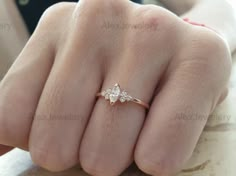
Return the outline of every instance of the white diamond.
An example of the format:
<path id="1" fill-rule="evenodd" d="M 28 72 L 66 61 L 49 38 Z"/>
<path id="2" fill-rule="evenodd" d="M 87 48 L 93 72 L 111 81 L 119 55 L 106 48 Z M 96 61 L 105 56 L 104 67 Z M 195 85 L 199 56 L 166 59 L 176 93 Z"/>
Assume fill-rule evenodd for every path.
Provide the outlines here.
<path id="1" fill-rule="evenodd" d="M 125 102 L 125 98 L 124 97 L 120 97 L 119 101 L 120 99 L 120 102 L 124 103 L 122 102 Z"/>
<path id="2" fill-rule="evenodd" d="M 114 84 L 116 85 L 112 88 L 109 98 L 110 98 L 110 103 L 114 103 L 118 100 L 120 93 L 121 89 L 120 91 L 120 88 L 118 84 Z"/>
<path id="3" fill-rule="evenodd" d="M 121 94 L 121 96 L 125 96 L 123 97 L 127 96 L 127 92 L 123 91 Z"/>
<path id="4" fill-rule="evenodd" d="M 106 91 L 107 93 L 111 93 L 111 89 L 107 89 Z"/>
<path id="5" fill-rule="evenodd" d="M 128 101 L 129 101 L 133 98 L 131 96 L 127 96 L 126 99 Z"/>
<path id="6" fill-rule="evenodd" d="M 106 94 L 105 97 L 106 100 L 110 99 L 109 98 L 109 94 Z"/>
<path id="7" fill-rule="evenodd" d="M 101 95 L 104 96 L 106 95 L 106 92 L 104 91 L 102 91 Z"/>

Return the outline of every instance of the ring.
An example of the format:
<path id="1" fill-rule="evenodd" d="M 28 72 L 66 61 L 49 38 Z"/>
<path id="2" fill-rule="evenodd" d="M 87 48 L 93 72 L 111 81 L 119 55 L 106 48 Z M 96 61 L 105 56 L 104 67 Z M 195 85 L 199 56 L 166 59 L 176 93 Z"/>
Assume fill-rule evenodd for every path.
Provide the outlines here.
<path id="1" fill-rule="evenodd" d="M 140 100 L 141 99 L 134 98 L 128 94 L 125 90 L 121 90 L 120 86 L 117 82 L 113 87 L 103 91 L 96 94 L 97 97 L 102 97 L 106 99 L 104 100 L 109 100 L 111 105 L 113 105 L 118 102 L 124 103 L 127 102 L 132 102 L 137 104 L 147 109 L 149 109 L 149 104 L 146 103 Z"/>

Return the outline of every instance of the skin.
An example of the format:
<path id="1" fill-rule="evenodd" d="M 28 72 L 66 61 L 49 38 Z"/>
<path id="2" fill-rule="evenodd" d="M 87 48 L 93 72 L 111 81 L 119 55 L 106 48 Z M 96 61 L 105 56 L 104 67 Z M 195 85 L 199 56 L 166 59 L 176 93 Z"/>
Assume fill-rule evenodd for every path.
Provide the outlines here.
<path id="1" fill-rule="evenodd" d="M 215 32 L 207 28 L 190 25 L 169 11 L 153 5 L 139 5 L 125 0 L 115 1 L 92 0 L 90 1 L 82 0 L 78 3 L 60 3 L 49 8 L 43 15 L 35 32 L 0 84 L 0 143 L 5 146 L 0 147 L 0 155 L 11 149 L 6 146 L 12 146 L 21 148 L 29 151 L 34 162 L 42 167 L 52 171 L 61 171 L 78 164 L 89 174 L 99 176 L 113 176 L 118 175 L 134 161 L 142 171 L 148 174 L 161 176 L 172 175 L 178 172 L 191 155 L 202 131 L 209 115 L 227 94 L 227 86 L 231 69 L 231 57 L 228 42 Z M 135 104 L 130 103 L 111 106 L 108 102 L 101 98 L 95 98 L 97 92 L 112 87 L 117 81 L 123 88 L 136 97 L 152 105 L 149 111 Z M 134 24 L 142 24 L 143 28 L 134 28 Z M 200 119 L 194 119 L 199 115 L 206 118 Z M 114 25 L 106 26 L 107 22 Z"/>

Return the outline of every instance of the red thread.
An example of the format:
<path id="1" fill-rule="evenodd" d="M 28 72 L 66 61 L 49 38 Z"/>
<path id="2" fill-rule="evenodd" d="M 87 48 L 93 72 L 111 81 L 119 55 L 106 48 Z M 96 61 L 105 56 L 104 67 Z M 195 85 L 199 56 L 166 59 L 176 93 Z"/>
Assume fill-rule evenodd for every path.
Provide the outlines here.
<path id="1" fill-rule="evenodd" d="M 191 21 L 190 20 L 189 18 L 184 18 L 183 20 L 188 23 L 193 25 L 198 26 L 205 27 L 214 31 L 217 33 L 219 33 L 217 31 L 209 27 L 204 24 Z"/>
<path id="2" fill-rule="evenodd" d="M 191 21 L 187 18 L 184 18 L 183 20 L 193 25 L 205 27 L 208 27 L 204 24 Z"/>

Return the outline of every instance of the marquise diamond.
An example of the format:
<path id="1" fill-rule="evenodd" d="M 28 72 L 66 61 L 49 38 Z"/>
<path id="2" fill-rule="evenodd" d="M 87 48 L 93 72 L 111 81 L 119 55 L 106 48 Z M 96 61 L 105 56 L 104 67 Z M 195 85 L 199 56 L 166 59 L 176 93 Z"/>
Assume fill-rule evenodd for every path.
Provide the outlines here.
<path id="1" fill-rule="evenodd" d="M 112 104 L 116 102 L 119 98 L 121 90 L 120 91 L 120 86 L 117 84 L 115 84 L 115 85 L 112 89 L 109 96 L 110 100 L 111 105 Z"/>

